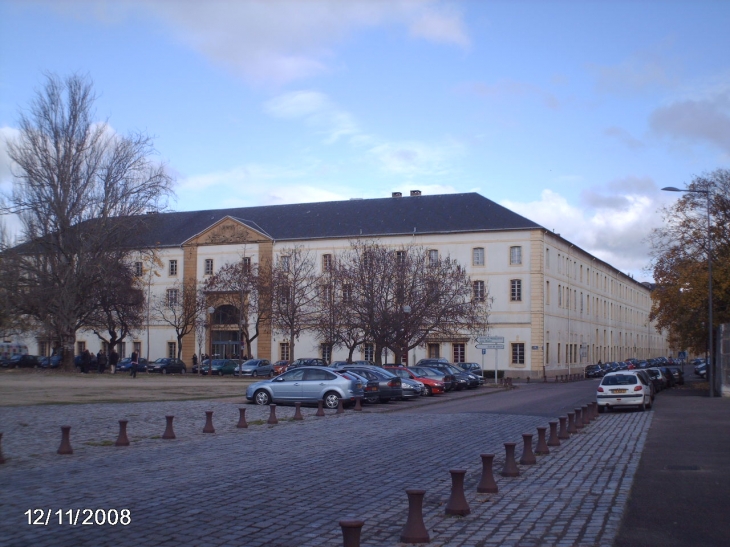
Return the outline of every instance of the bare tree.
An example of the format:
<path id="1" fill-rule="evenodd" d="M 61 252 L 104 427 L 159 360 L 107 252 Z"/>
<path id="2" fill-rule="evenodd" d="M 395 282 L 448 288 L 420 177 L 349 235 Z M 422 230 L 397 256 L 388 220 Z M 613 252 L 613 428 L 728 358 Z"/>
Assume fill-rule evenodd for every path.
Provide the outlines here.
<path id="1" fill-rule="evenodd" d="M 86 78 L 74 74 L 64 80 L 49 74 L 44 87 L 38 91 L 28 111 L 20 115 L 20 137 L 8 145 L 9 156 L 15 165 L 13 190 L 1 212 L 18 214 L 21 221 L 23 244 L 4 253 L 2 267 L 16 273 L 14 312 L 26 316 L 52 329 L 64 348 L 64 368 L 72 369 L 76 330 L 88 324 L 97 304 L 94 299 L 112 269 L 116 268 L 136 244 L 133 233 L 145 220 L 129 218 L 165 206 L 165 200 L 171 193 L 172 181 L 162 166 L 149 159 L 154 151 L 150 137 L 140 133 L 123 136 L 112 133 L 106 123 L 95 123 L 92 110 L 95 99 L 91 82 Z"/>
<path id="2" fill-rule="evenodd" d="M 374 343 L 377 364 L 382 362 L 382 350 L 386 348 L 393 351 L 396 363 L 400 363 L 403 353 L 424 344 L 429 336 L 452 337 L 484 331 L 488 322 L 488 298 L 473 298 L 471 280 L 462 267 L 450 257 L 430 257 L 422 247 L 412 246 L 388 247 L 376 242 L 354 241 L 344 263 L 349 264 L 349 283 L 354 292 L 350 308 L 365 335 Z"/>
<path id="3" fill-rule="evenodd" d="M 271 311 L 274 328 L 289 338 L 290 360 L 294 360 L 295 341 L 300 337 L 301 333 L 311 327 L 315 313 L 315 300 L 318 296 L 319 278 L 316 272 L 315 261 L 311 252 L 300 245 L 280 251 L 276 265 L 272 269 Z"/>
<path id="4" fill-rule="evenodd" d="M 185 336 L 194 331 L 196 324 L 205 309 L 205 299 L 201 297 L 201 289 L 193 279 L 188 281 L 175 283 L 173 287 L 166 289 L 165 293 L 154 296 L 151 303 L 151 310 L 154 321 L 172 327 L 175 331 L 177 342 L 177 358 L 181 359 L 182 349 L 182 341 Z"/>

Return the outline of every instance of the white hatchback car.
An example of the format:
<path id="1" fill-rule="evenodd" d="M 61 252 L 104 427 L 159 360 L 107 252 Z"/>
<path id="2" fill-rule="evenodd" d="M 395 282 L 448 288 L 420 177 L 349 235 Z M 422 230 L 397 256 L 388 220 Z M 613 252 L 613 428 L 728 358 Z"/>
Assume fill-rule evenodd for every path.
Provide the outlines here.
<path id="1" fill-rule="evenodd" d="M 642 411 L 652 408 L 651 389 L 642 376 L 630 370 L 609 373 L 604 376 L 597 389 L 597 397 L 598 411 L 602 413 L 615 407 L 630 406 L 635 406 Z"/>

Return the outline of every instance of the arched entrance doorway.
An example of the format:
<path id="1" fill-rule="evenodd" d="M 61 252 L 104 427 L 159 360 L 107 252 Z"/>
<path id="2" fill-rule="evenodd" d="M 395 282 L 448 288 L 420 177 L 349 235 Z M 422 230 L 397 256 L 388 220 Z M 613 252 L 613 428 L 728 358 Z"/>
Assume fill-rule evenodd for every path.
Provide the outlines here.
<path id="1" fill-rule="evenodd" d="M 242 345 L 241 335 L 239 328 L 239 311 L 235 306 L 229 305 L 223 305 L 217 307 L 212 315 L 212 321 L 210 333 L 212 356 L 216 358 L 237 358 L 243 354 L 245 349 Z"/>

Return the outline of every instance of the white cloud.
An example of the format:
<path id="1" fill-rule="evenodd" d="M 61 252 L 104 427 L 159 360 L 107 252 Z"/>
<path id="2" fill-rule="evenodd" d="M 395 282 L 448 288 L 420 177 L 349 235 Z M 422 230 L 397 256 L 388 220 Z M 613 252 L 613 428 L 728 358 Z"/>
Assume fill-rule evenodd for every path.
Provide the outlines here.
<path id="1" fill-rule="evenodd" d="M 564 238 L 625 273 L 631 273 L 638 280 L 648 279 L 643 269 L 648 265 L 650 248 L 646 240 L 651 230 L 661 224 L 661 218 L 656 210 L 660 192 L 650 192 L 650 188 L 656 188 L 651 180 L 629 177 L 609 184 L 605 188 L 593 190 L 588 197 L 588 207 L 573 205 L 563 196 L 549 189 L 543 190 L 540 201 L 522 202 L 507 200 L 500 204 L 559 234 Z"/>
<path id="2" fill-rule="evenodd" d="M 450 159 L 460 153 L 458 145 L 449 143 L 441 144 L 429 144 L 417 141 L 403 141 L 399 142 L 384 142 L 370 148 L 369 152 L 377 161 L 383 171 L 387 173 L 411 177 L 415 176 L 436 175 L 442 175 L 449 170 L 448 164 Z"/>
<path id="3" fill-rule="evenodd" d="M 537 85 L 508 78 L 503 78 L 493 83 L 477 82 L 473 82 L 461 85 L 460 88 L 481 97 L 492 100 L 505 101 L 513 101 L 516 99 L 537 98 L 549 109 L 556 110 L 560 108 L 560 101 L 555 95 Z"/>
<path id="4" fill-rule="evenodd" d="M 644 143 L 640 140 L 634 137 L 625 129 L 616 126 L 612 126 L 605 129 L 602 133 L 605 135 L 615 139 L 628 148 L 634 150 L 638 150 L 645 147 Z"/>
<path id="5" fill-rule="evenodd" d="M 653 49 L 638 51 L 622 61 L 612 65 L 601 65 L 593 64 L 588 67 L 595 77 L 598 91 L 605 93 L 620 95 L 628 93 L 637 93 L 674 87 L 680 81 L 678 68 L 671 63 L 664 52 L 665 46 L 661 44 Z"/>
<path id="6" fill-rule="evenodd" d="M 148 1 L 121 2 L 100 10 L 96 1 L 90 4 L 95 7 L 91 10 L 88 2 L 63 3 L 63 10 L 78 15 L 83 11 L 79 5 L 86 7 L 85 17 L 92 16 L 107 23 L 121 19 L 124 13 L 149 14 L 166 22 L 179 41 L 200 52 L 213 61 L 257 84 L 281 85 L 329 71 L 336 56 L 333 47 L 363 29 L 387 25 L 400 25 L 406 27 L 411 36 L 437 43 L 468 47 L 470 41 L 461 12 L 439 0 L 395 0 L 389 1 L 343 0 L 252 0 L 233 2 L 229 0 Z"/>

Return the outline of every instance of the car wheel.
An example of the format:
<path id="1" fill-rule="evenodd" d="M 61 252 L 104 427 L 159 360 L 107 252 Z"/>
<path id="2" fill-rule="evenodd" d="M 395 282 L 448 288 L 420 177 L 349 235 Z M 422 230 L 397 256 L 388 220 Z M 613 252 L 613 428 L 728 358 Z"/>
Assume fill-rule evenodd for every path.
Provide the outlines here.
<path id="1" fill-rule="evenodd" d="M 265 406 L 271 404 L 271 398 L 269 394 L 264 390 L 258 390 L 254 395 L 254 402 L 258 405 Z"/>
<path id="2" fill-rule="evenodd" d="M 639 411 L 644 412 L 646 409 L 646 404 L 643 400 L 642 402 L 638 408 Z"/>
<path id="3" fill-rule="evenodd" d="M 370 396 L 365 398 L 368 403 L 374 404 L 378 403 L 379 399 L 379 397 L 377 396 Z"/>
<path id="4" fill-rule="evenodd" d="M 186 372 L 186 369 L 184 368 L 182 368 L 180 373 L 183 374 L 187 373 Z"/>
<path id="5" fill-rule="evenodd" d="M 340 398 L 338 394 L 334 392 L 329 392 L 325 394 L 323 399 L 325 407 L 329 409 L 337 409 L 338 407 Z"/>
<path id="6" fill-rule="evenodd" d="M 223 372 L 222 371 L 218 371 L 218 375 L 221 376 L 223 375 Z"/>
<path id="7" fill-rule="evenodd" d="M 162 369 L 162 374 L 167 374 L 167 369 L 165 368 Z"/>
<path id="8" fill-rule="evenodd" d="M 251 373 L 252 378 L 254 377 L 258 377 L 258 373 L 257 370 L 253 370 Z"/>
<path id="9" fill-rule="evenodd" d="M 272 378 L 276 375 L 275 374 L 273 370 L 271 372 L 270 370 L 269 377 Z"/>
<path id="10" fill-rule="evenodd" d="M 433 391 L 431 387 L 430 386 L 426 386 L 425 388 L 426 390 L 426 394 L 429 396 L 433 396 Z"/>

